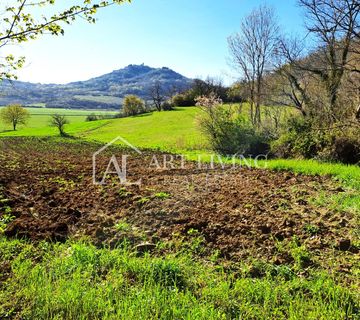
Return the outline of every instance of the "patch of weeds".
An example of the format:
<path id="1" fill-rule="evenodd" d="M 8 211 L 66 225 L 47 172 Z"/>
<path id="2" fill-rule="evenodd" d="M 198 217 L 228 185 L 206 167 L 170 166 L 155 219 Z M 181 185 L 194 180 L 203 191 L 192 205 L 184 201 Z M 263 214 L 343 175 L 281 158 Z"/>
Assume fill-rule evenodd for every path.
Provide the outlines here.
<path id="1" fill-rule="evenodd" d="M 11 200 L 5 198 L 1 198 L 1 195 L 0 197 L 0 204 L 2 205 L 7 203 Z"/>
<path id="2" fill-rule="evenodd" d="M 205 245 L 204 247 L 205 241 L 205 237 L 201 234 L 199 230 L 195 229 L 189 229 L 187 233 L 191 238 L 189 242 L 189 248 L 192 253 L 204 253 L 205 249 Z"/>
<path id="3" fill-rule="evenodd" d="M 209 258 L 210 261 L 214 263 L 217 263 L 221 255 L 221 251 L 219 250 L 215 250 L 211 255 Z"/>
<path id="4" fill-rule="evenodd" d="M 125 221 L 119 221 L 119 222 L 115 224 L 115 227 L 117 231 L 122 232 L 127 232 L 131 230 L 131 228 L 130 224 L 129 224 Z"/>
<path id="5" fill-rule="evenodd" d="M 74 181 L 72 180 L 67 180 L 61 177 L 57 177 L 55 178 L 50 178 L 49 181 L 57 184 L 60 186 L 59 191 L 65 191 L 74 189 L 76 185 Z"/>
<path id="6" fill-rule="evenodd" d="M 352 242 L 352 247 L 355 249 L 360 250 L 360 240 L 356 240 Z"/>
<path id="7" fill-rule="evenodd" d="M 12 222 L 15 218 L 16 217 L 11 214 L 12 213 L 12 209 L 8 204 L 10 200 L 5 198 L 4 198 L 2 194 L 0 194 L 0 234 L 4 233 L 5 229 L 6 229 L 8 224 Z M 0 191 L 0 193 L 3 189 L 1 185 Z"/>
<path id="8" fill-rule="evenodd" d="M 122 198 L 126 198 L 132 195 L 132 193 L 128 191 L 127 190 L 124 186 L 123 188 L 120 188 L 118 192 L 118 193 L 121 199 Z"/>
<path id="9" fill-rule="evenodd" d="M 170 194 L 169 194 L 165 192 L 158 192 L 160 193 L 156 193 L 154 196 L 154 197 L 164 200 L 170 198 Z"/>
<path id="10" fill-rule="evenodd" d="M 10 207 L 10 212 L 8 213 L 3 214 L 0 219 L 0 234 L 4 232 L 10 222 L 11 223 L 15 218 L 16 217 L 10 214 L 11 210 L 11 208 Z M 8 206 L 7 208 L 9 208 Z"/>
<path id="11" fill-rule="evenodd" d="M 306 224 L 305 226 L 304 224 L 303 230 L 310 235 L 314 236 L 315 235 L 319 233 L 320 231 L 320 227 L 315 225 L 310 224 Z"/>
<path id="12" fill-rule="evenodd" d="M 192 236 L 196 235 L 196 236 L 200 234 L 199 230 L 191 228 L 191 230 L 190 228 L 187 232 L 188 235 Z"/>
<path id="13" fill-rule="evenodd" d="M 294 260 L 294 266 L 295 270 L 300 271 L 300 270 L 310 266 L 314 262 L 312 262 L 310 253 L 307 250 L 305 246 L 300 244 L 299 240 L 298 240 L 295 236 L 290 244 L 290 253 L 292 257 Z"/>
<path id="14" fill-rule="evenodd" d="M 184 289 L 186 286 L 186 280 L 183 273 L 180 265 L 174 261 L 168 260 L 160 260 L 152 263 L 151 266 L 153 280 L 157 283 L 161 284 L 163 286 L 173 288 L 175 287 L 179 289 Z"/>
<path id="15" fill-rule="evenodd" d="M 149 202 L 150 200 L 151 199 L 147 197 L 144 197 L 140 198 L 137 202 L 138 204 L 143 205 Z"/>
<path id="16" fill-rule="evenodd" d="M 279 209 L 286 210 L 292 209 L 291 208 L 291 207 L 288 200 L 284 199 L 280 200 L 278 205 Z"/>
<path id="17" fill-rule="evenodd" d="M 156 242 L 156 246 L 159 251 L 168 251 L 173 249 L 176 248 L 175 241 L 172 240 L 168 241 L 164 241 L 160 240 Z"/>
<path id="18" fill-rule="evenodd" d="M 0 213 L 2 213 L 4 215 L 9 215 L 12 211 L 11 207 L 7 205 L 6 205 L 1 208 Z"/>
<path id="19" fill-rule="evenodd" d="M 354 212 L 352 213 L 359 214 L 360 212 L 360 198 L 358 190 L 347 189 L 346 192 L 342 192 L 337 194 L 329 195 L 323 191 L 315 197 L 311 198 L 311 203 L 319 207 L 324 207 L 338 212 L 345 211 Z"/>
<path id="20" fill-rule="evenodd" d="M 291 187 L 290 188 L 292 194 L 293 194 L 297 197 L 304 197 L 309 195 L 309 192 L 307 190 L 299 188 L 298 186 L 293 186 Z"/>
<path id="21" fill-rule="evenodd" d="M 275 265 L 267 262 L 255 260 L 251 264 L 245 272 L 244 276 L 252 278 L 263 278 L 274 279 L 279 278 L 288 281 L 296 277 L 296 274 L 292 271 L 290 267 L 286 265 Z"/>

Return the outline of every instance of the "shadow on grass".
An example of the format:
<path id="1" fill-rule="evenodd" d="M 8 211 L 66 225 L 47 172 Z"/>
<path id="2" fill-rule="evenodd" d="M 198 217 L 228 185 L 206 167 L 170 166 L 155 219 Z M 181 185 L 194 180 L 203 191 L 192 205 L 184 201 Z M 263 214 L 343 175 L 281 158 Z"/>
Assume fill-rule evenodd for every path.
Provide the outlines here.
<path id="1" fill-rule="evenodd" d="M 171 110 L 165 111 L 162 112 L 169 112 L 167 111 L 172 112 L 182 112 L 187 111 L 188 108 L 194 108 L 194 106 L 189 107 L 191 106 L 187 107 L 175 107 Z"/>
<path id="2" fill-rule="evenodd" d="M 145 113 L 137 115 L 131 116 L 131 118 L 138 118 L 151 116 L 153 113 L 154 112 L 147 112 L 149 113 Z"/>
<path id="3" fill-rule="evenodd" d="M 0 131 L 0 133 L 7 133 L 11 132 L 15 132 L 18 130 L 13 131 L 15 130 L 8 129 L 6 130 L 4 130 Z"/>
<path id="4" fill-rule="evenodd" d="M 82 138 L 80 138 L 75 136 L 67 133 L 64 133 L 60 134 L 57 136 L 65 139 L 74 140 L 78 140 Z"/>

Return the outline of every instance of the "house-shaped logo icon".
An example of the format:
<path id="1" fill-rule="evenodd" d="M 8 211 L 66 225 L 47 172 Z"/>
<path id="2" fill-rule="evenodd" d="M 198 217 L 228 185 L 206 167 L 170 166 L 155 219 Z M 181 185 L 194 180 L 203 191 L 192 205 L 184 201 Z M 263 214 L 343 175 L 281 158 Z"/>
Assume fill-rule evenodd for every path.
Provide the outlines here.
<path id="1" fill-rule="evenodd" d="M 108 148 L 113 145 L 117 142 L 122 142 L 123 145 L 128 146 L 132 150 L 138 154 L 142 156 L 142 152 L 136 147 L 122 137 L 119 136 L 114 139 L 92 154 L 93 177 L 93 185 L 102 185 L 106 184 L 106 180 L 107 176 L 111 173 L 116 173 L 120 180 L 121 184 L 130 185 L 141 185 L 141 179 L 134 183 L 127 182 L 127 163 L 129 155 L 124 153 L 122 156 L 121 168 L 115 155 L 112 155 L 108 164 L 105 172 L 101 180 L 97 180 L 97 157 L 102 153 Z M 113 167 L 116 171 L 111 171 Z"/>

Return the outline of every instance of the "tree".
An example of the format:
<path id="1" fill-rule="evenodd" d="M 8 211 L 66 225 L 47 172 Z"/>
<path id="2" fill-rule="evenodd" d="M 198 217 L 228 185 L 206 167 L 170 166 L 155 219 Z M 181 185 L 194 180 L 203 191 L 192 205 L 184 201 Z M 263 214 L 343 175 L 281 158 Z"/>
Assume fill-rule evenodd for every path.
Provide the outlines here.
<path id="1" fill-rule="evenodd" d="M 57 128 L 58 129 L 61 136 L 66 136 L 66 134 L 64 130 L 64 126 L 69 123 L 68 119 L 63 115 L 55 114 L 51 116 L 51 120 L 50 125 Z"/>
<path id="2" fill-rule="evenodd" d="M 350 88 L 357 93 L 360 88 L 358 79 L 350 73 L 360 73 L 358 66 L 359 56 L 358 42 L 356 38 L 359 33 L 359 16 L 360 3 L 355 0 L 298 0 L 299 4 L 303 7 L 306 18 L 306 27 L 313 43 L 313 47 L 306 47 L 303 41 L 283 38 L 280 42 L 277 52 L 281 62 L 278 66 L 278 74 L 283 77 L 283 96 L 288 96 L 293 104 L 306 116 L 305 108 L 311 111 L 311 115 L 321 119 L 321 123 L 329 125 L 339 120 L 352 109 L 349 102 Z"/>
<path id="3" fill-rule="evenodd" d="M 354 72 L 360 72 L 354 66 L 354 62 L 358 57 L 359 52 L 355 40 L 359 33 L 360 6 L 358 0 L 299 0 L 299 4 L 303 7 L 306 17 L 306 26 L 308 31 L 315 43 L 315 47 L 310 55 L 303 59 L 299 59 L 291 54 L 291 50 L 283 44 L 283 47 L 286 54 L 289 65 L 310 75 L 321 84 L 325 92 L 325 101 L 318 101 L 321 109 L 325 110 L 329 122 L 332 123 L 338 120 L 337 114 L 340 112 L 341 103 L 338 103 L 340 89 L 345 75 L 347 71 Z"/>
<path id="4" fill-rule="evenodd" d="M 17 126 L 17 125 L 22 124 L 26 124 L 26 123 L 30 116 L 29 112 L 26 109 L 19 105 L 9 105 L 9 106 L 2 108 L 0 112 L 0 117 L 4 123 L 13 125 L 12 126 L 14 131 L 16 130 Z"/>
<path id="5" fill-rule="evenodd" d="M 225 87 L 224 86 L 221 78 L 216 78 L 210 77 L 208 76 L 205 80 L 197 79 L 194 80 L 193 83 L 191 90 L 195 100 L 197 97 L 208 96 L 212 94 L 213 94 L 219 97 L 223 102 L 227 102 L 228 98 L 227 93 L 227 88 Z"/>
<path id="6" fill-rule="evenodd" d="M 217 96 L 224 102 L 229 102 L 230 100 L 228 93 L 228 89 L 223 84 L 220 78 L 216 79 L 208 76 L 205 80 L 198 79 L 194 79 L 190 88 L 184 92 L 172 95 L 172 101 L 173 105 L 178 106 L 194 106 L 198 97 L 209 96 L 213 94 Z"/>
<path id="7" fill-rule="evenodd" d="M 278 35 L 279 29 L 275 17 L 274 10 L 265 6 L 261 6 L 243 20 L 241 26 L 241 32 L 236 33 L 228 38 L 228 42 L 230 53 L 232 60 L 232 65 L 240 71 L 243 78 L 248 86 L 249 92 L 250 112 L 252 123 L 257 126 L 261 124 L 261 116 L 260 107 L 263 96 L 263 82 L 264 74 L 272 69 L 272 60 L 274 56 L 274 51 L 278 42 Z"/>
<path id="8" fill-rule="evenodd" d="M 128 95 L 124 98 L 123 105 L 123 113 L 127 116 L 132 116 L 143 113 L 146 111 L 145 104 L 145 102 L 140 98 L 134 95 Z"/>
<path id="9" fill-rule="evenodd" d="M 309 88 L 309 78 L 306 72 L 298 68 L 292 63 L 289 61 L 300 61 L 306 58 L 303 56 L 304 50 L 303 44 L 296 39 L 281 37 L 278 43 L 278 47 L 275 51 L 276 60 L 275 60 L 276 70 L 266 78 L 266 86 L 268 91 L 267 95 L 268 102 L 273 105 L 291 106 L 300 111 L 304 117 L 308 115 L 308 109 L 313 105 L 308 88 Z"/>
<path id="10" fill-rule="evenodd" d="M 61 1 L 51 0 L 13 0 L 11 5 L 6 1 L 1 1 L 0 8 L 0 48 L 10 45 L 20 44 L 29 40 L 33 40 L 44 34 L 60 35 L 64 34 L 63 26 L 72 23 L 78 18 L 82 18 L 86 20 L 90 23 L 96 23 L 94 16 L 99 9 L 112 5 L 127 2 L 131 2 L 131 0 L 119 0 L 103 1 L 84 0 L 82 5 L 75 4 L 69 6 L 65 9 L 57 12 L 46 15 L 37 15 L 42 18 L 35 18 L 34 13 L 34 9 L 39 8 L 42 12 L 45 6 L 54 6 Z M 15 58 L 12 54 L 0 59 L 0 80 L 5 78 L 9 79 L 17 77 L 13 73 L 16 69 L 23 67 L 25 57 Z"/>
<path id="11" fill-rule="evenodd" d="M 157 111 L 161 111 L 163 102 L 166 101 L 166 96 L 159 80 L 156 80 L 153 84 L 150 89 L 150 96 L 153 102 L 153 104 L 157 110 Z"/>
<path id="12" fill-rule="evenodd" d="M 317 27 L 321 27 L 320 28 L 322 34 L 324 30 L 324 26 L 331 27 L 335 26 L 338 33 L 348 34 L 348 33 L 352 34 L 355 38 L 360 39 L 360 22 L 359 18 L 360 10 L 360 2 L 357 0 L 334 0 L 328 1 L 324 0 L 318 1 L 320 0 L 299 0 L 300 5 L 304 6 L 307 12 L 313 12 L 307 17 L 311 17 L 315 12 L 315 15 L 319 17 L 317 18 L 318 22 Z M 318 31 L 315 26 L 311 31 Z M 324 25 L 320 21 L 326 22 L 328 24 Z M 326 31 L 331 31 L 328 27 Z"/>
<path id="13" fill-rule="evenodd" d="M 188 91 L 174 95 L 171 99 L 171 103 L 175 106 L 182 107 L 194 106 L 196 102 L 195 103 L 194 97 L 189 90 Z"/>

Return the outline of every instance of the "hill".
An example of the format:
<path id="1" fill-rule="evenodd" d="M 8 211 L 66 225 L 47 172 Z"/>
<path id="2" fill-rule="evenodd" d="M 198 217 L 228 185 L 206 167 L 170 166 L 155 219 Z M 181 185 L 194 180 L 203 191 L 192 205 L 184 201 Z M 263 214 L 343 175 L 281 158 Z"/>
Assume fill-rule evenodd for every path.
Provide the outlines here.
<path id="1" fill-rule="evenodd" d="M 65 85 L 49 84 L 39 84 L 17 81 L 3 81 L 0 86 L 0 105 L 6 105 L 10 103 L 20 103 L 26 105 L 33 105 L 44 104 L 48 107 L 53 108 L 92 109 L 106 109 L 119 108 L 123 97 L 128 94 L 135 94 L 146 100 L 150 99 L 149 92 L 151 87 L 156 81 L 160 82 L 164 92 L 174 89 L 181 91 L 189 87 L 192 81 L 178 73 L 166 67 L 160 68 L 153 68 L 143 65 L 130 65 L 122 69 L 85 81 L 73 82 Z"/>

